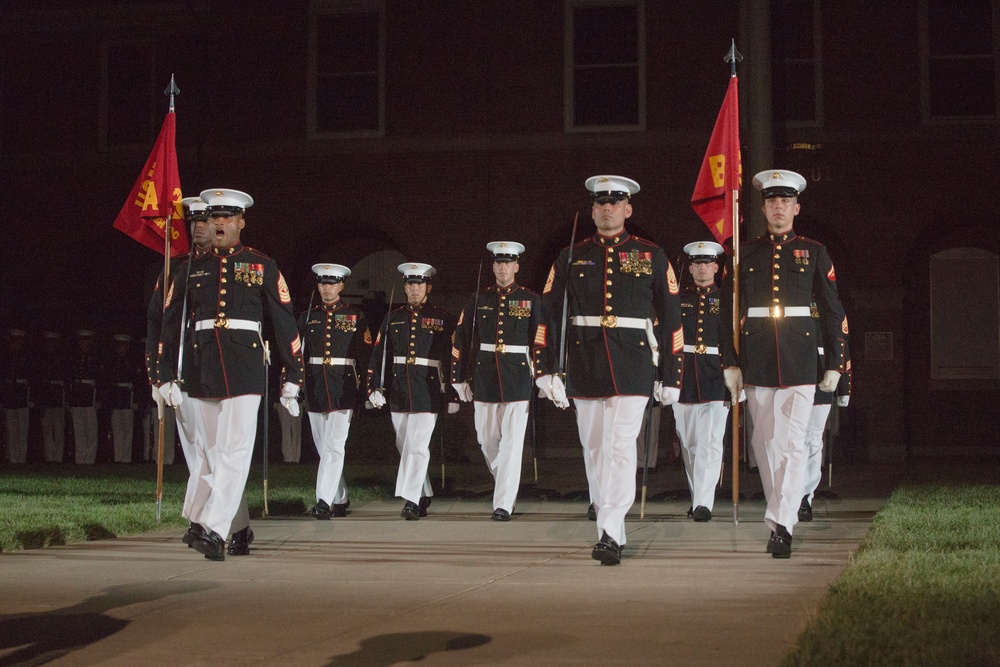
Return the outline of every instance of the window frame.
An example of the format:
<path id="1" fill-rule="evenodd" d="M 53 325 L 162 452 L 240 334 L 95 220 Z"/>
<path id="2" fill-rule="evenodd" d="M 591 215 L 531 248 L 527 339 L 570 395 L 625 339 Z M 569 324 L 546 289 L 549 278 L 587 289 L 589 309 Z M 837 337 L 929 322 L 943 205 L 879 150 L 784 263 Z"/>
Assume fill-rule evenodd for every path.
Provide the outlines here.
<path id="1" fill-rule="evenodd" d="M 307 136 L 311 140 L 385 137 L 385 86 L 386 16 L 384 0 L 310 0 L 308 20 L 307 106 Z M 322 131 L 317 128 L 318 83 L 317 58 L 318 41 L 317 28 L 317 17 L 323 15 L 365 14 L 366 13 L 377 13 L 379 22 L 378 67 L 378 128 L 369 130 Z"/>
<path id="2" fill-rule="evenodd" d="M 564 13 L 564 131 L 568 133 L 586 132 L 626 132 L 645 131 L 647 127 L 647 88 L 645 0 L 565 0 Z M 637 51 L 637 100 L 638 118 L 636 124 L 580 125 L 575 122 L 575 75 L 576 65 L 574 59 L 574 9 L 581 7 L 630 7 L 636 7 Z"/>
<path id="3" fill-rule="evenodd" d="M 823 84 L 822 49 L 822 9 L 821 0 L 782 0 L 782 3 L 812 4 L 812 28 L 813 32 L 812 47 L 812 55 L 811 59 L 791 58 L 786 58 L 780 61 L 783 65 L 794 64 L 805 64 L 811 62 L 813 66 L 814 97 L 813 102 L 814 118 L 810 120 L 785 120 L 785 127 L 792 128 L 814 128 L 823 127 L 825 122 Z M 772 108 L 778 108 L 777 102 L 773 97 L 772 89 Z M 775 61 L 772 55 L 772 68 Z"/>

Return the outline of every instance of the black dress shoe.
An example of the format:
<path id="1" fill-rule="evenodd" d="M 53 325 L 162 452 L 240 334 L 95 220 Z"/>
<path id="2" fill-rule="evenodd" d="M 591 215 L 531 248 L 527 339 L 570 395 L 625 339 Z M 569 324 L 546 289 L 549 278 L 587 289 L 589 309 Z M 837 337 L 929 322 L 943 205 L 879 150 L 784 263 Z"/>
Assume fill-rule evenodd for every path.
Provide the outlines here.
<path id="1" fill-rule="evenodd" d="M 506 509 L 498 508 L 493 512 L 492 516 L 492 520 L 497 521 L 506 522 L 511 520 L 511 515 Z"/>
<path id="2" fill-rule="evenodd" d="M 401 513 L 402 517 L 407 520 L 418 520 L 420 516 L 420 509 L 418 505 L 410 501 L 407 500 Z"/>
<path id="3" fill-rule="evenodd" d="M 309 510 L 309 514 L 319 520 L 329 520 L 331 517 L 331 507 L 323 500 L 319 500 L 314 507 Z"/>
<path id="4" fill-rule="evenodd" d="M 587 516 L 590 521 L 597 521 L 597 511 L 595 506 L 592 502 L 588 508 Z"/>
<path id="5" fill-rule="evenodd" d="M 428 508 L 431 504 L 431 497 L 421 497 L 419 504 L 419 517 L 426 517 Z"/>
<path id="6" fill-rule="evenodd" d="M 770 554 L 773 552 L 773 544 L 772 540 L 773 540 L 775 536 L 775 532 L 771 530 L 769 539 L 766 546 L 766 552 Z"/>
<path id="7" fill-rule="evenodd" d="M 811 505 L 807 496 L 802 498 L 801 504 L 798 510 L 798 520 L 801 522 L 811 522 L 813 519 L 813 513 Z"/>
<path id="8" fill-rule="evenodd" d="M 198 537 L 193 544 L 194 549 L 205 556 L 207 559 L 215 561 L 225 561 L 226 542 L 220 535 L 214 531 L 210 531 Z"/>
<path id="9" fill-rule="evenodd" d="M 616 541 L 611 538 L 604 532 L 599 542 L 594 547 L 592 551 L 592 558 L 601 562 L 602 565 L 618 565 L 621 560 L 621 548 Z"/>
<path id="10" fill-rule="evenodd" d="M 199 523 L 191 522 L 186 533 L 182 537 L 182 542 L 192 549 L 194 542 L 199 535 L 203 535 L 205 532 L 204 528 Z"/>
<path id="11" fill-rule="evenodd" d="M 697 506 L 691 513 L 691 518 L 696 522 L 706 522 L 712 520 L 712 513 L 706 506 Z"/>
<path id="12" fill-rule="evenodd" d="M 340 504 L 334 503 L 331 508 L 330 513 L 333 517 L 342 518 L 347 516 L 347 511 L 350 505 L 349 499 L 346 503 Z"/>
<path id="13" fill-rule="evenodd" d="M 251 532 L 249 526 L 232 534 L 227 549 L 226 553 L 231 556 L 236 556 L 249 555 L 250 551 L 250 538 Z"/>
<path id="14" fill-rule="evenodd" d="M 768 550 L 771 554 L 773 558 L 781 558 L 785 559 L 790 558 L 792 549 L 791 550 L 792 537 L 783 526 L 778 525 L 776 530 L 772 535 L 769 541 Z"/>
<path id="15" fill-rule="evenodd" d="M 687 518 L 692 518 L 693 514 L 693 506 L 689 506 L 689 507 L 686 514 Z"/>

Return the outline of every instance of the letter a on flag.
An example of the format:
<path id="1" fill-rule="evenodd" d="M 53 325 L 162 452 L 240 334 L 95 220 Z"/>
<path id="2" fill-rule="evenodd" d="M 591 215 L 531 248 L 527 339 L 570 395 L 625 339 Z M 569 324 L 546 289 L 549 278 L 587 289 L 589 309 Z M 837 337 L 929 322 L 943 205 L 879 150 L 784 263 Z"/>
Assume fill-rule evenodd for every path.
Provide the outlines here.
<path id="1" fill-rule="evenodd" d="M 182 198 L 175 145 L 175 113 L 168 112 L 152 152 L 113 225 L 117 229 L 146 246 L 161 253 L 165 253 L 167 220 L 170 219 L 170 256 L 189 252 L 189 242 L 185 228 L 181 202 Z"/>
<path id="2" fill-rule="evenodd" d="M 740 190 L 742 173 L 739 134 L 738 89 L 737 76 L 732 76 L 703 161 L 691 199 L 692 207 L 705 223 L 720 244 L 733 235 L 732 223 L 734 201 L 733 192 Z"/>

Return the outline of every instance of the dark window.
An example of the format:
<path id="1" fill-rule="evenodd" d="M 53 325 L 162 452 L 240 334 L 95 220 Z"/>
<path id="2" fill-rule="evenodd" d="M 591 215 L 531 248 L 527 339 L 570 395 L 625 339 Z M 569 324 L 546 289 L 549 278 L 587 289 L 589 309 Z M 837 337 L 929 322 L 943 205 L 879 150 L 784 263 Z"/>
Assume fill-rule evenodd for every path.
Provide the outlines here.
<path id="1" fill-rule="evenodd" d="M 927 0 L 927 82 L 929 114 L 933 118 L 966 117 L 991 117 L 996 115 L 996 81 L 993 30 L 993 10 L 991 0 Z"/>
<path id="2" fill-rule="evenodd" d="M 820 119 L 819 108 L 819 91 L 817 83 L 816 35 L 814 28 L 814 5 L 812 0 L 781 0 L 773 4 L 771 16 L 772 58 L 772 87 L 774 115 L 777 122 L 817 123 Z"/>
<path id="3" fill-rule="evenodd" d="M 641 124 L 639 9 L 635 4 L 604 6 L 572 6 L 572 77 L 572 126 L 636 126 Z"/>
<path id="4" fill-rule="evenodd" d="M 315 132 L 322 133 L 376 132 L 380 130 L 380 16 L 377 11 L 352 13 L 318 14 L 315 18 L 315 91 Z"/>
<path id="5" fill-rule="evenodd" d="M 107 46 L 106 79 L 106 125 L 105 140 L 108 145 L 118 145 L 149 142 L 155 139 L 158 128 L 155 122 L 154 100 L 161 103 L 162 111 L 166 111 L 161 90 L 159 95 L 155 94 L 153 81 L 155 69 L 154 47 L 150 44 L 132 43 L 114 43 Z"/>

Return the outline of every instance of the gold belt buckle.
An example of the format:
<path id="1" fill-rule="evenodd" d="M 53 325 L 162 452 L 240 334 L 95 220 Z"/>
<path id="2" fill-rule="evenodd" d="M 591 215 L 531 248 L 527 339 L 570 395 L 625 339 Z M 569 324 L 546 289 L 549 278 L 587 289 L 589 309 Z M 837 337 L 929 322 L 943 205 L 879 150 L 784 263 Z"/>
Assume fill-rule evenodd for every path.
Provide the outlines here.
<path id="1" fill-rule="evenodd" d="M 214 328 L 220 328 L 229 329 L 229 319 L 226 317 L 221 315 L 217 316 L 214 322 Z"/>
<path id="2" fill-rule="evenodd" d="M 324 365 L 332 366 L 333 364 L 333 358 L 329 357 L 324 357 L 322 363 Z"/>
<path id="3" fill-rule="evenodd" d="M 696 346 L 694 350 L 696 354 L 706 354 L 707 349 L 705 345 L 701 343 Z"/>
<path id="4" fill-rule="evenodd" d="M 600 322 L 602 327 L 611 328 L 617 328 L 617 317 L 614 315 L 610 315 L 606 314 L 601 316 Z"/>
<path id="5" fill-rule="evenodd" d="M 783 316 L 783 312 L 781 306 L 776 305 L 771 308 L 771 318 L 780 318 Z"/>
<path id="6" fill-rule="evenodd" d="M 408 356 L 406 360 L 406 364 L 411 365 L 415 365 L 416 363 L 416 357 L 414 356 Z"/>
<path id="7" fill-rule="evenodd" d="M 505 353 L 506 351 L 506 347 L 504 343 L 499 343 L 494 346 L 495 352 L 498 353 Z"/>

